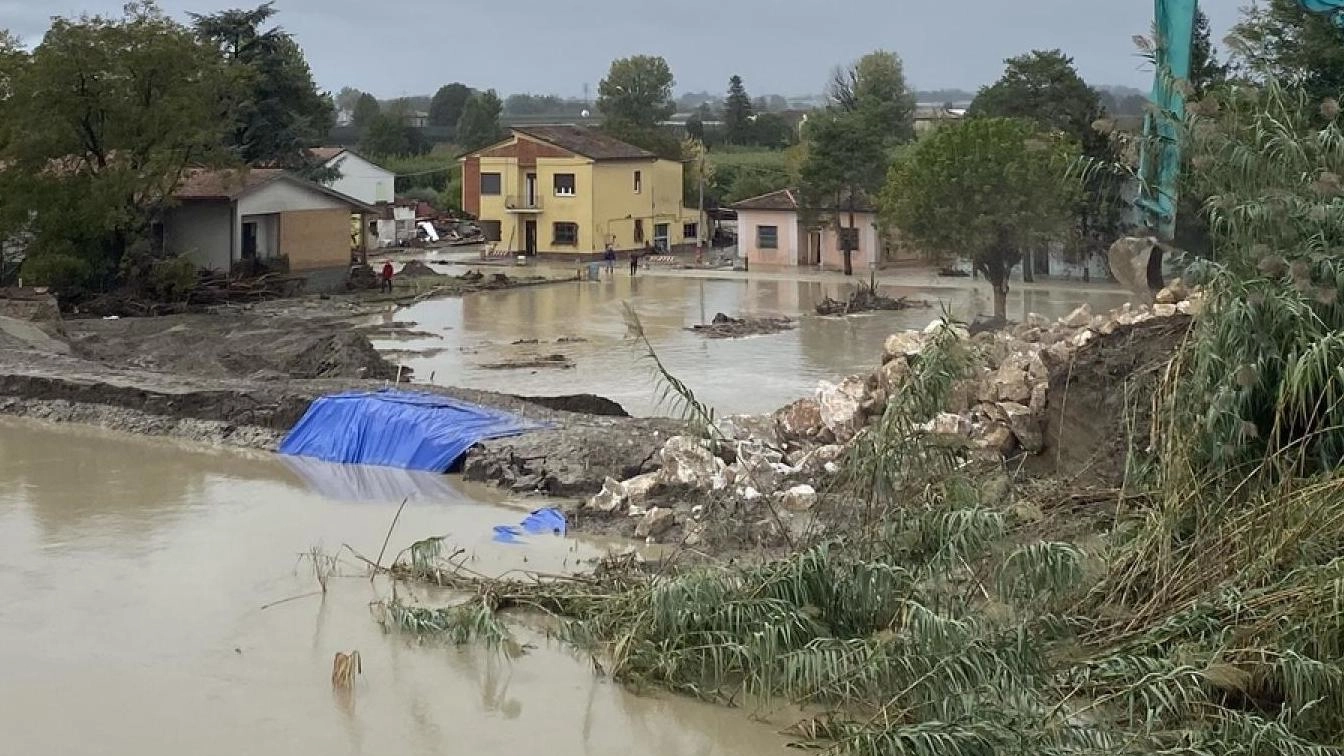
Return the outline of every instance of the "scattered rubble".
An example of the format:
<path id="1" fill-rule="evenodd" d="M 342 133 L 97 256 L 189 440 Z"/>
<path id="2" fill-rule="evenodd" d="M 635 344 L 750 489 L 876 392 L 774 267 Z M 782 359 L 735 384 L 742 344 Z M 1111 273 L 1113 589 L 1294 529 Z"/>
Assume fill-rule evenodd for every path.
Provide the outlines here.
<path id="1" fill-rule="evenodd" d="M 707 438 L 680 435 L 668 439 L 656 455 L 661 469 L 625 480 L 609 479 L 601 492 L 578 507 L 578 514 L 607 519 L 614 530 L 651 540 L 709 547 L 731 544 L 781 545 L 805 530 L 829 483 L 839 472 L 850 446 L 879 420 L 891 400 L 898 397 L 933 336 L 947 325 L 935 320 L 927 329 L 892 334 L 883 345 L 880 367 L 870 373 L 851 376 L 836 383 L 821 381 L 814 397 L 803 398 L 770 414 L 721 418 Z M 959 326 L 956 332 L 982 361 L 968 377 L 956 382 L 944 411 L 918 429 L 934 444 L 961 452 L 967 459 L 994 462 L 1022 458 L 1024 466 L 1051 474 L 1075 475 L 1104 459 L 1096 479 L 1114 484 L 1115 460 L 1125 457 L 1113 444 L 1124 441 L 1122 386 L 1136 368 L 1136 363 L 1103 355 L 1135 352 L 1125 340 L 1141 341 L 1139 361 L 1170 357 L 1175 344 L 1173 335 L 1189 327 L 1188 313 L 1198 312 L 1203 296 L 1175 281 L 1158 295 L 1163 301 L 1153 305 L 1128 305 L 1100 316 L 1085 305 L 1054 322 L 1032 313 L 1022 323 L 973 335 Z"/>
<path id="2" fill-rule="evenodd" d="M 792 319 L 785 317 L 735 318 L 719 312 L 709 324 L 697 324 L 688 329 L 712 339 L 738 338 L 746 336 L 771 334 L 793 329 L 797 325 Z"/>

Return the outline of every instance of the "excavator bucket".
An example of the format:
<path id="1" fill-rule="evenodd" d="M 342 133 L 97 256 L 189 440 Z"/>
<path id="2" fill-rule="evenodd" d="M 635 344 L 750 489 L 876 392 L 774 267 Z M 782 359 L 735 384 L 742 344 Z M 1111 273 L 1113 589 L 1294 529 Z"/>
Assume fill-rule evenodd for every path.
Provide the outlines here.
<path id="1" fill-rule="evenodd" d="M 1164 285 L 1162 265 L 1166 250 L 1166 246 L 1153 237 L 1126 237 L 1118 240 L 1111 247 L 1108 253 L 1108 263 L 1114 278 L 1144 301 L 1150 301 Z"/>

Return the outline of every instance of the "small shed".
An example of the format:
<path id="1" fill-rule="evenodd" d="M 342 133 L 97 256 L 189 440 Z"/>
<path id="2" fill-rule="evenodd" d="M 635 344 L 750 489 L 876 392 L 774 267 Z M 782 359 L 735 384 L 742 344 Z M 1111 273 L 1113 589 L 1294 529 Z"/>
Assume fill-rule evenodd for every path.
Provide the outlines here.
<path id="1" fill-rule="evenodd" d="M 275 169 L 216 170 L 190 169 L 174 194 L 177 204 L 165 211 L 161 220 L 165 250 L 190 256 L 204 268 L 227 271 L 241 261 L 286 258 L 291 272 L 310 274 L 339 271 L 342 276 L 348 271 L 353 253 L 367 249 L 366 235 L 351 230 L 368 227 L 363 218 L 378 213 L 372 206 L 283 170 Z M 352 215 L 360 218 L 359 226 L 352 225 Z"/>

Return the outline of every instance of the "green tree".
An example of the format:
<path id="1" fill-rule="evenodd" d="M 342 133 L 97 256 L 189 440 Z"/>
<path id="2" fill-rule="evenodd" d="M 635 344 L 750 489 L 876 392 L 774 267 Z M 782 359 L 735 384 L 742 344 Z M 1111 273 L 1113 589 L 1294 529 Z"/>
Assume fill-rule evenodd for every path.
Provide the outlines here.
<path id="1" fill-rule="evenodd" d="M 903 64 L 899 56 L 892 52 L 879 50 L 864 56 L 853 65 L 835 72 L 828 94 L 832 107 L 854 115 L 888 148 L 910 141 L 914 138 L 915 99 L 905 80 Z"/>
<path id="2" fill-rule="evenodd" d="M 381 107 L 377 99 L 371 94 L 363 93 L 359 98 L 351 114 L 352 125 L 358 130 L 362 132 L 369 128 L 381 112 Z"/>
<path id="3" fill-rule="evenodd" d="M 1198 8 L 1196 12 L 1191 57 L 1191 70 L 1189 81 L 1198 96 L 1202 96 L 1208 91 L 1225 83 L 1228 75 L 1228 65 L 1219 61 L 1217 49 L 1213 43 L 1210 22 L 1202 8 Z"/>
<path id="4" fill-rule="evenodd" d="M 740 76 L 735 75 L 731 77 L 724 109 L 724 124 L 726 141 L 730 144 L 744 145 L 753 143 L 752 129 L 754 110 L 753 105 Z"/>
<path id="5" fill-rule="evenodd" d="M 500 140 L 504 133 L 498 121 L 503 105 L 494 89 L 483 92 L 477 92 L 468 99 L 456 128 L 457 141 L 466 150 L 475 150 Z"/>
<path id="6" fill-rule="evenodd" d="M 833 108 L 816 114 L 808 123 L 807 133 L 808 145 L 807 155 L 801 169 L 801 184 L 802 204 L 811 214 L 823 210 L 845 211 L 848 215 L 850 228 L 855 226 L 855 214 L 882 186 L 887 164 L 882 132 L 856 113 L 843 111 Z M 843 265 L 845 275 L 853 275 L 851 237 L 844 234 Z M 836 211 L 832 218 L 839 228 L 842 213 Z"/>
<path id="7" fill-rule="evenodd" d="M 665 59 L 661 57 L 639 55 L 612 61 L 607 77 L 599 83 L 596 106 L 605 116 L 605 124 L 618 131 L 652 131 L 673 115 L 676 107 L 671 95 L 675 80 Z"/>
<path id="8" fill-rule="evenodd" d="M 343 112 L 348 114 L 353 112 L 361 97 L 364 93 L 359 90 L 349 86 L 345 86 L 334 96 L 333 101 L 338 111 Z"/>
<path id="9" fill-rule="evenodd" d="M 986 117 L 969 120 L 938 129 L 914 145 L 892 168 L 880 201 L 883 220 L 936 256 L 967 256 L 993 287 L 995 317 L 1005 318 L 1009 275 L 1022 258 L 1024 249 L 1065 233 L 1076 188 L 1065 174 L 1077 155 L 1076 148 L 1063 136 L 1042 131 L 1036 124 L 1024 120 Z"/>
<path id="10" fill-rule="evenodd" d="M 685 126 L 688 137 L 698 142 L 703 142 L 705 134 L 705 129 L 703 121 L 698 113 L 694 113 L 688 118 Z"/>
<path id="11" fill-rule="evenodd" d="M 69 289 L 113 284 L 131 249 L 147 251 L 148 227 L 159 212 L 169 204 L 186 167 L 220 165 L 230 157 L 222 147 L 230 124 L 220 119 L 218 107 L 227 85 L 216 51 L 150 3 L 128 4 L 122 17 L 57 18 L 29 57 L 10 50 L 0 55 L 0 165 L 0 237 L 26 231 L 32 238 L 24 264 L 24 278 Z"/>
<path id="12" fill-rule="evenodd" d="M 1091 125 L 1103 114 L 1100 97 L 1077 73 L 1072 59 L 1059 50 L 1034 50 L 1027 54 L 1007 59 L 1005 71 L 994 84 L 982 88 L 971 103 L 969 113 L 970 117 L 1021 118 L 1031 120 L 1048 129 L 1063 131 L 1081 144 L 1095 132 Z"/>
<path id="13" fill-rule="evenodd" d="M 330 96 L 318 90 L 301 49 L 291 36 L 278 27 L 264 28 L 276 14 L 273 4 L 267 3 L 250 10 L 230 10 L 210 15 L 191 14 L 197 32 L 203 41 L 217 48 L 233 78 L 234 90 L 225 107 L 231 125 L 230 146 L 242 161 L 248 164 L 277 165 L 307 171 L 314 167 L 306 149 L 323 142 L 335 122 L 335 106 Z"/>
<path id="14" fill-rule="evenodd" d="M 370 155 L 384 157 L 398 157 L 410 154 L 411 146 L 406 134 L 406 129 L 402 120 L 396 113 L 379 113 L 366 128 L 360 142 L 361 151 Z"/>
<path id="15" fill-rule="evenodd" d="M 782 149 L 792 143 L 794 138 L 794 131 L 785 118 L 777 113 L 761 113 L 756 115 L 750 129 L 750 140 L 752 144 L 771 149 Z"/>
<path id="16" fill-rule="evenodd" d="M 1059 50 L 1037 51 L 1007 59 L 1004 73 L 995 83 L 980 90 L 970 107 L 970 117 L 1020 118 L 1032 121 L 1045 129 L 1062 132 L 1080 145 L 1084 155 L 1101 163 L 1113 163 L 1116 158 L 1113 146 L 1107 136 L 1093 127 L 1105 114 L 1100 95 L 1085 82 L 1077 72 L 1072 59 Z M 1108 172 L 1088 175 L 1086 187 L 1075 209 L 1075 217 L 1085 250 L 1104 249 L 1119 235 L 1125 205 L 1118 177 Z M 1047 258 L 1034 259 L 1033 249 L 1027 251 L 1029 262 L 1024 268 L 1024 280 L 1031 281 L 1036 271 L 1047 272 Z"/>
<path id="17" fill-rule="evenodd" d="M 442 87 L 435 93 L 428 110 L 430 124 L 437 127 L 455 128 L 473 92 L 471 88 L 462 83 L 454 82 Z"/>
<path id="18" fill-rule="evenodd" d="M 1302 88 L 1310 98 L 1320 101 L 1327 97 L 1339 97 L 1344 91 L 1344 46 L 1341 42 L 1340 33 L 1328 16 L 1305 12 L 1295 0 L 1269 0 L 1263 3 L 1255 3 L 1243 9 L 1243 18 L 1233 27 L 1234 57 L 1240 73 L 1256 80 L 1273 79 L 1285 86 Z"/>

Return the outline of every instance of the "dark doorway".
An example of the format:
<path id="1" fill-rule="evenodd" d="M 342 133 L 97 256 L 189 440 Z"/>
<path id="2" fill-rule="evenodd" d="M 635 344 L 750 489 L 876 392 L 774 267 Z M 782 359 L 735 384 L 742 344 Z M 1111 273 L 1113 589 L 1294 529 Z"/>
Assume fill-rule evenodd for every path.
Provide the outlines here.
<path id="1" fill-rule="evenodd" d="M 241 255 L 243 260 L 251 260 L 256 258 L 257 252 L 257 234 L 258 228 L 255 222 L 243 223 L 242 230 L 242 246 Z"/>
<path id="2" fill-rule="evenodd" d="M 529 256 L 534 256 L 537 252 L 537 221 L 529 220 L 525 222 L 525 236 L 524 240 L 525 248 L 525 254 Z"/>
<path id="3" fill-rule="evenodd" d="M 634 242 L 638 244 L 643 243 L 645 239 L 644 225 L 642 219 L 635 219 L 634 224 Z"/>

